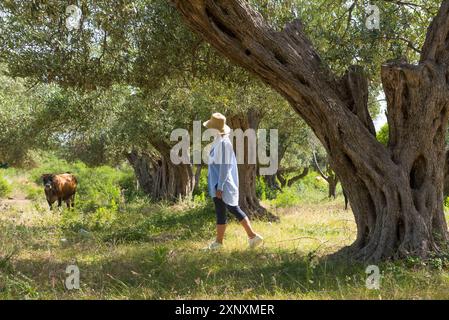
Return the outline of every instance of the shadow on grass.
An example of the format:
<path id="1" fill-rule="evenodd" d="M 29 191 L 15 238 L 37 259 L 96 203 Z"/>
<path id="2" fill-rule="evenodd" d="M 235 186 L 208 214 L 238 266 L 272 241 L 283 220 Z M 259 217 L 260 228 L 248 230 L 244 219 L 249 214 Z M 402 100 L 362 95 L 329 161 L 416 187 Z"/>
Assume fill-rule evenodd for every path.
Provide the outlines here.
<path id="1" fill-rule="evenodd" d="M 9 267 L 2 269 L 14 280 L 19 274 L 24 276 L 19 282 L 8 287 L 9 295 L 18 298 L 23 298 L 28 291 L 40 294 L 30 296 L 37 298 L 48 297 L 85 298 L 91 295 L 96 298 L 198 298 L 223 297 L 227 299 L 300 295 L 342 291 L 341 287 L 364 286 L 364 269 L 360 266 L 334 261 L 324 258 L 319 259 L 310 253 L 273 248 L 257 250 L 206 252 L 191 249 L 188 243 L 213 236 L 215 227 L 215 216 L 212 204 L 208 202 L 204 205 L 189 209 L 159 206 L 143 208 L 134 208 L 129 211 L 121 213 L 113 223 L 88 230 L 92 238 L 81 237 L 79 229 L 89 227 L 82 224 L 51 226 L 32 226 L 16 230 L 23 246 L 29 249 L 43 249 L 46 243 L 52 241 L 53 253 L 48 255 L 42 250 L 34 256 L 26 255 L 14 257 L 8 262 Z M 64 288 L 66 266 L 75 262 L 81 272 L 81 291 L 69 291 Z M 69 241 L 62 248 L 55 236 L 64 235 Z M 118 249 L 113 244 L 121 244 L 125 246 Z M 70 255 L 74 256 L 67 261 L 62 261 Z M 3 291 L 0 285 L 0 298 Z M 49 235 L 50 231 L 58 234 Z"/>
<path id="2" fill-rule="evenodd" d="M 131 242 L 163 242 L 175 240 L 196 239 L 202 238 L 205 234 L 209 236 L 212 234 L 215 228 L 215 216 L 213 208 L 209 202 L 207 204 L 194 208 L 177 211 L 171 210 L 170 207 L 159 207 L 152 212 L 146 215 L 129 219 L 125 217 L 117 219 L 117 223 L 108 228 L 97 231 L 103 241 L 108 242 L 120 243 Z M 124 215 L 132 215 L 132 213 L 125 212 Z"/>
<path id="3" fill-rule="evenodd" d="M 35 254 L 30 250 L 25 254 L 13 256 L 0 267 L 0 298 L 64 298 L 71 299 L 94 298 L 105 299 L 124 298 L 135 299 L 148 298 L 153 299 L 200 298 L 239 299 L 270 298 L 274 299 L 297 298 L 358 298 L 375 297 L 376 291 L 369 292 L 365 287 L 365 265 L 350 263 L 346 260 L 338 260 L 334 256 L 316 257 L 313 251 L 309 252 L 270 247 L 254 250 L 207 252 L 192 249 L 191 243 L 213 234 L 215 221 L 213 207 L 209 204 L 197 208 L 177 210 L 169 207 L 155 207 L 154 211 L 139 212 L 140 208 L 125 213 L 109 226 L 91 231 L 95 238 L 85 241 L 79 236 L 76 229 L 63 231 L 73 235 L 73 241 L 69 241 L 66 247 L 61 247 L 55 242 L 55 250 L 41 250 Z M 45 241 L 53 239 L 49 231 L 61 232 L 61 227 L 47 226 L 18 228 L 12 224 L 6 230 L 11 230 L 11 239 L 18 239 L 28 249 L 33 249 L 32 243 L 42 249 Z M 389 282 L 391 295 L 396 293 L 396 278 L 412 291 L 419 280 L 412 271 L 399 268 L 393 271 L 394 279 Z M 81 289 L 69 291 L 64 288 L 66 266 L 74 263 L 79 267 Z M 113 243 L 123 243 L 123 246 L 114 246 Z"/>
<path id="4" fill-rule="evenodd" d="M 42 292 L 41 297 L 51 294 L 60 297 L 68 296 L 81 299 L 88 292 L 95 292 L 96 298 L 118 298 L 116 297 L 161 299 L 168 298 L 200 298 L 221 297 L 229 299 L 240 298 L 254 298 L 258 296 L 273 297 L 277 295 L 284 297 L 312 294 L 318 295 L 333 292 L 336 298 L 344 291 L 349 291 L 355 287 L 363 289 L 365 276 L 363 266 L 314 258 L 305 253 L 278 250 L 274 252 L 264 251 L 242 251 L 209 253 L 198 251 L 177 251 L 164 246 L 156 246 L 118 256 L 93 259 L 88 262 L 81 261 L 75 262 L 80 270 L 82 291 L 76 292 L 68 292 L 63 285 L 66 276 L 65 269 L 70 262 L 64 263 L 48 260 L 17 259 L 12 262 L 13 268 L 12 274 L 23 274 L 32 281 L 37 292 Z"/>

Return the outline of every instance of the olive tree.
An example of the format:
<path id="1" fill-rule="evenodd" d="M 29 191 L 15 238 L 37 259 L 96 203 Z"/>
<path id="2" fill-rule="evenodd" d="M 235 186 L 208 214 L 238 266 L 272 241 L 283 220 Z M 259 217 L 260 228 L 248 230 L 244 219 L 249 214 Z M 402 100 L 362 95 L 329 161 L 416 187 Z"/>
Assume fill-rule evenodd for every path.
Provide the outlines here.
<path id="1" fill-rule="evenodd" d="M 328 66 L 308 37 L 304 27 L 299 18 L 287 23 L 283 31 L 275 30 L 251 4 L 242 0 L 179 0 L 174 1 L 179 12 L 191 28 L 200 34 L 221 53 L 258 76 L 267 84 L 282 95 L 313 130 L 327 151 L 331 164 L 348 195 L 357 225 L 357 239 L 348 250 L 354 259 L 374 261 L 397 256 L 414 255 L 425 257 L 431 252 L 438 252 L 447 245 L 448 232 L 443 209 L 443 184 L 445 152 L 445 135 L 449 111 L 448 79 L 449 49 L 449 1 L 443 1 L 429 27 L 417 61 L 409 64 L 404 58 L 387 61 L 381 65 L 381 80 L 387 103 L 387 115 L 390 132 L 389 143 L 386 147 L 377 141 L 372 119 L 368 111 L 368 79 L 360 66 L 348 65 L 345 73 L 340 76 Z M 414 31 L 420 31 L 415 25 Z"/>

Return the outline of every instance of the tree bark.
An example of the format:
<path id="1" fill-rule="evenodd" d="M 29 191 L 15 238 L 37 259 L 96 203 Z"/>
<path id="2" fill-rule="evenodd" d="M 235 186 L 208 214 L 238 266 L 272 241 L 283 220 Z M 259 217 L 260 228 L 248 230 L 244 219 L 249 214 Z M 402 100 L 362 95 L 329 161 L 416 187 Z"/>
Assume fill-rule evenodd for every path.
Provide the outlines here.
<path id="1" fill-rule="evenodd" d="M 368 81 L 359 67 L 350 67 L 345 75 L 339 79 L 325 65 L 304 33 L 299 19 L 289 23 L 282 32 L 274 31 L 246 0 L 174 0 L 178 10 L 188 25 L 200 34 L 221 53 L 256 75 L 286 98 L 292 106 L 314 131 L 329 155 L 330 163 L 340 180 L 349 198 L 357 226 L 357 238 L 353 245 L 344 251 L 356 260 L 373 261 L 410 255 L 426 257 L 432 252 L 438 253 L 447 244 L 448 234 L 443 209 L 443 191 L 444 135 L 447 125 L 449 106 L 448 82 L 449 46 L 449 0 L 443 1 L 440 10 L 428 30 L 420 61 L 416 66 L 402 61 L 392 61 L 382 66 L 381 75 L 387 102 L 390 141 L 387 148 L 376 140 L 373 123 L 367 108 Z"/>
<path id="2" fill-rule="evenodd" d="M 282 171 L 278 170 L 278 173 L 277 171 L 276 176 L 280 183 L 282 189 L 283 188 L 287 185 L 287 179 L 283 176 Z"/>
<path id="3" fill-rule="evenodd" d="M 280 191 L 281 189 L 281 187 L 277 179 L 277 175 L 275 174 L 273 175 L 269 175 L 264 177 L 266 184 L 271 190 L 276 190 Z"/>
<path id="4" fill-rule="evenodd" d="M 154 187 L 153 166 L 153 162 L 151 156 L 148 154 L 142 154 L 134 150 L 126 154 L 126 158 L 133 169 L 138 182 L 138 187 L 147 195 L 151 198 L 153 198 Z"/>
<path id="5" fill-rule="evenodd" d="M 316 155 L 314 151 L 313 153 L 313 158 L 315 167 L 321 176 L 328 184 L 328 198 L 336 198 L 336 188 L 339 181 L 337 176 L 330 167 L 329 164 L 326 165 L 327 169 L 326 168 L 326 173 L 323 172 L 316 158 Z M 347 198 L 345 195 L 345 210 L 347 207 Z"/>
<path id="6" fill-rule="evenodd" d="M 126 157 L 133 168 L 140 186 L 145 194 L 155 201 L 164 200 L 173 201 L 191 196 L 195 180 L 193 175 L 191 165 L 175 165 L 171 163 L 169 155 L 167 153 L 156 155 L 133 150 Z"/>
<path id="7" fill-rule="evenodd" d="M 345 205 L 344 209 L 347 210 L 348 208 L 348 201 L 349 203 L 347 195 L 344 189 L 342 187 L 342 191 L 344 198 Z"/>
<path id="8" fill-rule="evenodd" d="M 245 138 L 244 146 L 245 150 L 244 159 L 244 163 L 238 164 L 239 184 L 239 206 L 247 215 L 253 218 L 258 218 L 263 219 L 274 220 L 278 219 L 274 215 L 261 205 L 256 193 L 257 164 L 250 164 L 248 160 L 248 142 Z M 236 115 L 228 118 L 227 122 L 232 129 L 240 129 L 244 132 L 248 129 L 258 130 L 260 119 L 260 113 L 253 109 L 249 109 L 246 114 Z"/>
<path id="9" fill-rule="evenodd" d="M 449 195 L 449 150 L 446 150 L 445 156 L 444 173 L 444 198 L 448 197 Z"/>
<path id="10" fill-rule="evenodd" d="M 328 198 L 336 198 L 336 188 L 339 180 L 334 177 L 333 177 L 328 180 L 328 187 L 329 185 L 328 192 Z"/>
<path id="11" fill-rule="evenodd" d="M 199 185 L 201 174 L 202 168 L 202 164 L 197 164 L 196 167 L 194 178 L 194 185 L 193 189 L 194 191 L 198 191 Z"/>

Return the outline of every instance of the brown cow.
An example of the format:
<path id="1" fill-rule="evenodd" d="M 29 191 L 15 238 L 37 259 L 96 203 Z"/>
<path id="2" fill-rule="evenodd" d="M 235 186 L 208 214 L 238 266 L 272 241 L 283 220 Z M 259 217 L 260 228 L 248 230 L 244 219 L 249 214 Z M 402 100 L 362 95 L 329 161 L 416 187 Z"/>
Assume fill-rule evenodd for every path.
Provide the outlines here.
<path id="1" fill-rule="evenodd" d="M 75 195 L 77 187 L 77 180 L 74 175 L 69 173 L 63 174 L 46 174 L 42 175 L 42 176 L 46 198 L 51 211 L 54 202 L 58 201 L 58 207 L 61 207 L 62 201 L 66 202 L 68 208 L 74 207 L 75 203 Z"/>

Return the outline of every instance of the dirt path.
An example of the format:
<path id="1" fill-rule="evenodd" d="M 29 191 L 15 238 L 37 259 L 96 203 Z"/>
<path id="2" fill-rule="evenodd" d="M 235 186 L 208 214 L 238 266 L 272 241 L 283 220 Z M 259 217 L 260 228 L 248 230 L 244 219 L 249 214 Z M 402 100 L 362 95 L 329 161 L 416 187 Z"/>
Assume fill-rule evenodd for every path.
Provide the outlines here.
<path id="1" fill-rule="evenodd" d="M 0 199 L 0 210 L 3 208 L 12 208 L 10 207 L 19 208 L 24 208 L 30 206 L 32 202 L 30 200 L 23 198 L 11 198 L 11 197 L 7 199 Z"/>
<path id="2" fill-rule="evenodd" d="M 11 197 L 7 199 L 0 199 L 0 213 L 9 211 L 13 209 L 15 211 L 23 213 L 27 211 L 30 211 L 30 208 L 32 208 L 32 201 L 28 199 L 22 198 L 15 198 Z"/>
<path id="3" fill-rule="evenodd" d="M 23 186 L 30 183 L 27 178 L 21 177 L 10 182 L 8 178 L 6 178 L 14 187 L 12 193 L 9 197 L 5 198 L 0 198 L 0 211 L 5 210 L 11 209 L 13 208 L 17 210 L 22 211 L 28 208 L 32 205 L 32 201 L 26 198 L 26 195 L 23 190 Z"/>
<path id="4" fill-rule="evenodd" d="M 40 201 L 32 200 L 27 198 L 27 188 L 34 185 L 34 183 L 24 176 L 14 176 L 12 177 L 4 177 L 9 181 L 13 188 L 13 189 L 9 197 L 0 199 L 0 222 L 3 222 L 17 226 L 19 225 L 24 226 L 32 226 L 40 223 L 41 219 L 44 219 L 49 212 L 44 211 Z"/>

